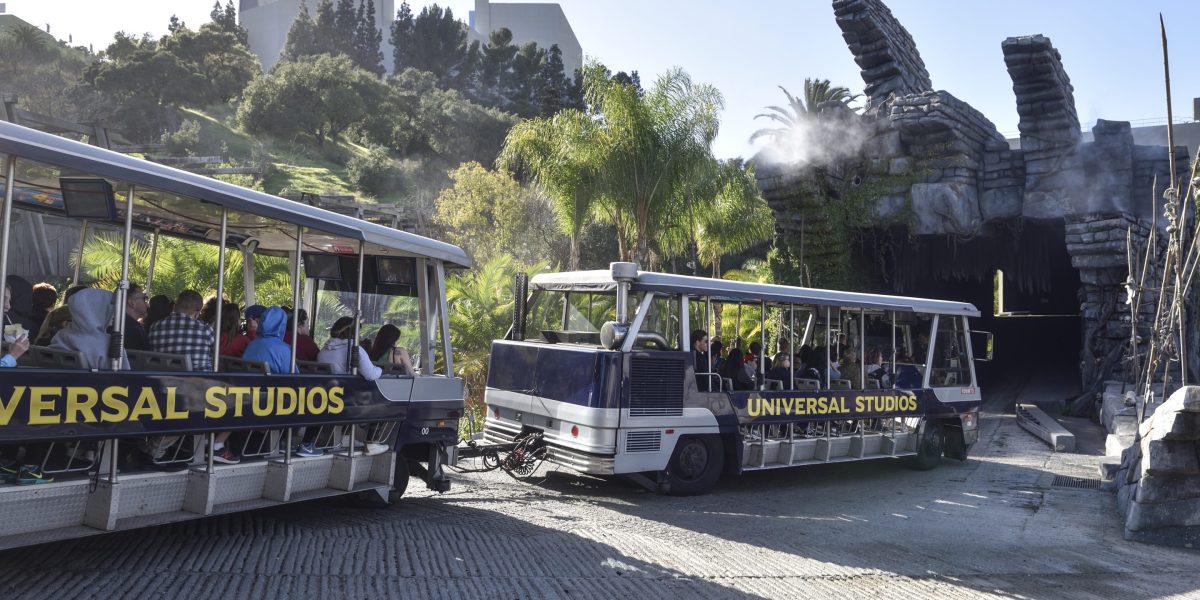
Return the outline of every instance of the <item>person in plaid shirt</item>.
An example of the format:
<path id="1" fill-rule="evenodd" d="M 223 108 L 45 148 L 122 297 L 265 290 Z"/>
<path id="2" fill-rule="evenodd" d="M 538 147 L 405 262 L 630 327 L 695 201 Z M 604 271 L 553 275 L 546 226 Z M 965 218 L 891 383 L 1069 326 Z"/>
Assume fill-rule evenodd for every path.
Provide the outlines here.
<path id="1" fill-rule="evenodd" d="M 213 352 L 216 340 L 212 327 L 198 319 L 203 306 L 203 299 L 197 291 L 185 290 L 178 296 L 172 313 L 154 324 L 150 332 L 149 341 L 151 349 L 156 352 L 185 355 L 189 357 L 193 371 L 214 371 Z M 217 433 L 213 445 L 214 461 L 225 464 L 237 464 L 241 459 L 224 443 L 231 432 Z M 158 458 L 165 447 L 170 445 L 178 437 L 169 436 L 162 438 L 152 438 L 144 450 L 154 458 Z"/>
<path id="2" fill-rule="evenodd" d="M 213 371 L 213 350 L 215 343 L 214 332 L 210 326 L 197 319 L 202 307 L 203 301 L 199 293 L 191 290 L 184 290 L 177 298 L 174 310 L 170 315 L 154 324 L 149 336 L 150 349 L 156 352 L 185 355 L 190 358 L 193 371 Z"/>

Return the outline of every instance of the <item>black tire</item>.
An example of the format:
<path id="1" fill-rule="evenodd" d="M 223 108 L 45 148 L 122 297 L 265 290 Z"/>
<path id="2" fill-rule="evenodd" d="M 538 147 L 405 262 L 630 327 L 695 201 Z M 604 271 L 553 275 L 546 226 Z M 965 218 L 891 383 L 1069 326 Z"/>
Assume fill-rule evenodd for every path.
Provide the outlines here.
<path id="1" fill-rule="evenodd" d="M 701 494 L 711 489 L 718 482 L 724 466 L 724 454 L 719 439 L 715 436 L 687 436 L 680 440 L 673 453 L 666 472 L 670 495 L 683 496 Z"/>
<path id="2" fill-rule="evenodd" d="M 389 495 L 389 500 L 394 503 L 401 498 L 407 489 L 410 477 L 410 472 L 409 461 L 404 457 L 398 454 L 396 458 L 393 487 Z"/>
<path id="3" fill-rule="evenodd" d="M 926 422 L 919 440 L 916 455 L 911 457 L 910 464 L 913 469 L 923 471 L 931 470 L 939 464 L 945 448 L 945 434 L 941 424 L 933 422 Z"/>

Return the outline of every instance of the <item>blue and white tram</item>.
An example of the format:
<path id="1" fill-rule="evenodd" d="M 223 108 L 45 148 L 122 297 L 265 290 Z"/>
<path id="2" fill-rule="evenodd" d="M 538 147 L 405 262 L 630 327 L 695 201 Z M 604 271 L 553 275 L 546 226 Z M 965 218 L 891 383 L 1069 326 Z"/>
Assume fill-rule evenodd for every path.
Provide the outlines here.
<path id="1" fill-rule="evenodd" d="M 631 263 L 613 263 L 610 270 L 542 274 L 529 280 L 528 304 L 515 311 L 513 327 L 505 339 L 493 342 L 485 400 L 488 410 L 484 440 L 501 445 L 539 436 L 551 461 L 590 475 L 631 475 L 657 490 L 677 494 L 701 493 L 714 485 L 724 469 L 734 472 L 889 457 L 907 457 L 917 468 L 932 468 L 943 455 L 963 460 L 976 439 L 981 396 L 976 380 L 968 318 L 980 315 L 974 306 L 965 303 L 720 280 L 640 271 Z M 726 348 L 759 351 L 745 366 L 753 385 L 739 390 L 726 363 L 720 373 L 710 373 L 715 356 L 696 334 L 715 340 L 722 332 Z M 873 364 L 838 362 L 854 355 L 872 357 Z M 769 359 L 764 348 L 779 348 Z"/>
<path id="2" fill-rule="evenodd" d="M 293 306 L 311 308 L 314 332 L 331 325 L 317 320 L 317 298 L 351 316 L 382 315 L 402 306 L 412 337 L 416 372 L 388 372 L 374 381 L 361 377 L 352 358 L 340 375 L 326 363 L 298 361 L 293 346 L 290 369 L 272 373 L 266 364 L 223 356 L 213 343 L 211 371 L 192 371 L 190 357 L 124 350 L 124 310 L 116 310 L 106 362 L 97 366 L 75 351 L 32 346 L 15 367 L 0 369 L 0 454 L 40 468 L 45 477 L 0 484 L 0 549 L 352 492 L 372 502 L 384 502 L 404 492 L 410 474 L 421 477 L 432 490 L 448 490 L 449 480 L 441 467 L 453 463 L 464 399 L 462 380 L 454 375 L 445 292 L 445 272 L 473 264 L 463 250 L 452 245 L 5 122 L 0 122 L 4 201 L 0 225 L 0 282 L 18 271 L 9 264 L 30 264 L 30 249 L 13 244 L 16 218 L 27 224 L 43 217 L 82 224 L 81 249 L 89 229 L 106 231 L 123 241 L 121 280 L 111 305 L 124 307 L 131 274 L 130 246 L 167 235 L 242 251 L 247 304 L 253 304 L 254 254 L 289 258 Z M 214 465 L 214 436 L 223 432 L 238 448 L 241 464 Z M 150 439 L 170 446 L 149 465 L 127 459 L 131 450 Z M 295 445 L 307 433 L 316 449 L 302 457 L 293 456 Z M 223 252 L 214 287 L 219 298 L 226 289 Z M 381 454 L 368 451 L 385 445 L 392 450 Z M 357 321 L 351 340 L 359 340 Z"/>

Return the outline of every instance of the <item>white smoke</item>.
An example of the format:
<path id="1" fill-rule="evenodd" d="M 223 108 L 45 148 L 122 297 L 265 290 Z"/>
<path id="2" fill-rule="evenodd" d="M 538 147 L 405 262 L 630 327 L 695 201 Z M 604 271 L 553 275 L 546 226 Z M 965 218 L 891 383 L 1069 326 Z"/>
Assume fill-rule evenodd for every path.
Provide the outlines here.
<path id="1" fill-rule="evenodd" d="M 840 161 L 860 155 L 864 146 L 873 135 L 873 128 L 861 117 L 843 106 L 827 107 L 823 105 L 816 115 L 802 115 L 787 127 L 780 126 L 771 133 L 758 137 L 754 142 L 760 161 L 777 166 L 805 167 L 810 166 L 828 166 Z"/>

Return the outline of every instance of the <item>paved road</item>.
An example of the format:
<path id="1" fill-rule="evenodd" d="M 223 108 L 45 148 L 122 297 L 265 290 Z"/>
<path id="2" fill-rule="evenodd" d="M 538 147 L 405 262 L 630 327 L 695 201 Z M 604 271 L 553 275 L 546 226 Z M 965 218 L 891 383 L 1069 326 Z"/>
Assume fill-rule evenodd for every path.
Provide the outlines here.
<path id="1" fill-rule="evenodd" d="M 1093 477 L 1096 455 L 1053 455 L 1004 415 L 984 418 L 981 447 L 967 463 L 947 461 L 934 472 L 912 472 L 891 461 L 761 473 L 723 480 L 714 493 L 693 499 L 656 496 L 626 483 L 553 473 L 534 483 L 518 483 L 499 473 L 458 476 L 453 492 L 438 496 L 419 490 L 400 505 L 379 511 L 330 500 L 0 553 L 0 598 L 300 598 L 740 598 L 744 597 L 1003 598 L 1122 598 L 1200 597 L 1200 553 L 1124 542 L 1111 495 L 1100 491 L 1051 486 L 1055 474 Z"/>

